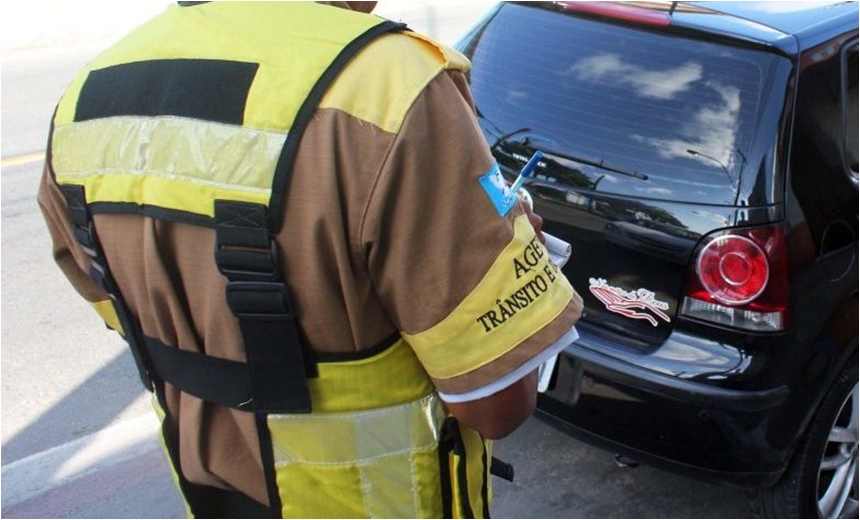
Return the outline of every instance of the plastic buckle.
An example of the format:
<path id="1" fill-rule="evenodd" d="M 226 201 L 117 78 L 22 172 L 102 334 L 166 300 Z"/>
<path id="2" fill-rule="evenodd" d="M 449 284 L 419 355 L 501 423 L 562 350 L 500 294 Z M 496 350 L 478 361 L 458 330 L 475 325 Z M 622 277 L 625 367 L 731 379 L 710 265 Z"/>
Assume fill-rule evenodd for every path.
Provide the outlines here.
<path id="1" fill-rule="evenodd" d="M 276 321 L 293 319 L 292 306 L 287 288 L 284 283 L 251 281 L 230 281 L 226 287 L 226 297 L 228 305 L 233 313 L 240 318 L 249 318 L 257 320 Z"/>
<path id="2" fill-rule="evenodd" d="M 251 281 L 266 282 L 280 279 L 281 275 L 278 246 L 274 240 L 269 240 L 269 250 L 263 250 L 218 244 L 215 253 L 216 264 L 220 273 L 232 281 Z"/>

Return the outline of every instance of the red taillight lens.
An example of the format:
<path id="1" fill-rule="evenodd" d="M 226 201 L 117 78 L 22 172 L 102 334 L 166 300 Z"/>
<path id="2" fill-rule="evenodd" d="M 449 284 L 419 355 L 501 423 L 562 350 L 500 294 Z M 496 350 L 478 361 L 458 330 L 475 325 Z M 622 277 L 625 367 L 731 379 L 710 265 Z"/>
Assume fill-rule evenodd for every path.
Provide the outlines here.
<path id="1" fill-rule="evenodd" d="M 789 295 L 789 276 L 787 243 L 783 225 L 770 225 L 761 227 L 729 230 L 710 235 L 704 239 L 696 252 L 694 266 L 689 275 L 681 309 L 681 314 L 701 320 L 719 323 L 735 328 L 754 331 L 783 331 L 787 325 L 787 314 Z"/>
<path id="2" fill-rule="evenodd" d="M 696 271 L 700 281 L 713 298 L 722 303 L 730 305 L 740 305 L 750 302 L 760 295 L 768 282 L 769 274 L 768 260 L 764 252 L 756 243 L 746 237 L 729 235 L 716 238 L 706 245 L 698 255 Z"/>

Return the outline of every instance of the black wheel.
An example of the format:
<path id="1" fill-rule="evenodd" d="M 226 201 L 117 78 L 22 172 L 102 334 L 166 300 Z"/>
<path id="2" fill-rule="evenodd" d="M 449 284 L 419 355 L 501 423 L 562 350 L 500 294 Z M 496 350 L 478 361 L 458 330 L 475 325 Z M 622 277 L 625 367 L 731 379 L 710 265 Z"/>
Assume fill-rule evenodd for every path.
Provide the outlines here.
<path id="1" fill-rule="evenodd" d="M 762 516 L 776 518 L 858 518 L 858 358 L 856 353 L 843 369 L 826 395 L 802 439 L 785 474 L 776 486 L 755 493 L 753 507 Z"/>

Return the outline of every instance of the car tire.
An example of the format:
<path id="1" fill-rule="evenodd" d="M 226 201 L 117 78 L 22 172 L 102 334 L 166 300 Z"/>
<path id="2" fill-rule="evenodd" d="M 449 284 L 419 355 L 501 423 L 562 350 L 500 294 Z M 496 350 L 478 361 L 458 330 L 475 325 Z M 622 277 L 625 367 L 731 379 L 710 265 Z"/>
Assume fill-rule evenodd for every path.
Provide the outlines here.
<path id="1" fill-rule="evenodd" d="M 800 442 L 785 474 L 775 486 L 754 492 L 751 498 L 751 505 L 756 513 L 765 518 L 858 518 L 858 356 L 856 352 L 843 368 L 825 396 Z"/>

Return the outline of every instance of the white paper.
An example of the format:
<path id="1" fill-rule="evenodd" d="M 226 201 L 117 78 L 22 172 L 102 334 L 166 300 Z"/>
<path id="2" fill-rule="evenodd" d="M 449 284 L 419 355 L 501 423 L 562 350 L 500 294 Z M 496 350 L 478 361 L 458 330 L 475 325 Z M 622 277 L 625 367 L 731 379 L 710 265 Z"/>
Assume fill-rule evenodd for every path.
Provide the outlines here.
<path id="1" fill-rule="evenodd" d="M 569 259 L 572 253 L 572 248 L 570 244 L 548 233 L 543 232 L 545 239 L 545 246 L 550 254 L 550 257 L 553 263 L 559 268 L 563 267 Z"/>
<path id="2" fill-rule="evenodd" d="M 555 354 L 541 364 L 538 370 L 538 380 L 537 391 L 540 393 L 544 393 L 548 388 L 558 358 L 558 354 Z"/>
<path id="3" fill-rule="evenodd" d="M 548 233 L 543 232 L 545 240 L 545 246 L 549 253 L 551 261 L 559 268 L 562 268 L 568 261 L 572 253 L 572 245 Z M 538 386 L 538 392 L 543 393 L 547 390 L 558 358 L 558 353 L 548 359 L 539 367 Z"/>

